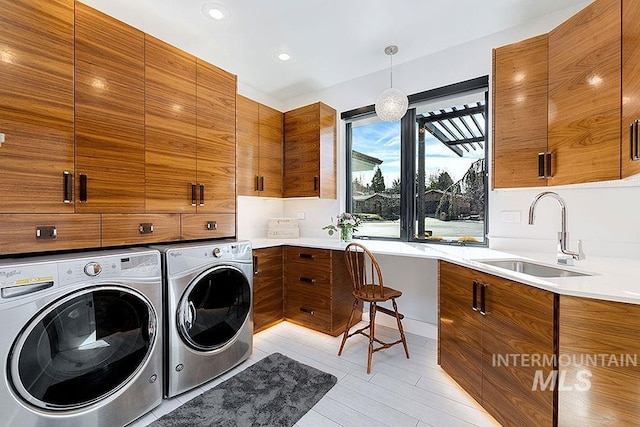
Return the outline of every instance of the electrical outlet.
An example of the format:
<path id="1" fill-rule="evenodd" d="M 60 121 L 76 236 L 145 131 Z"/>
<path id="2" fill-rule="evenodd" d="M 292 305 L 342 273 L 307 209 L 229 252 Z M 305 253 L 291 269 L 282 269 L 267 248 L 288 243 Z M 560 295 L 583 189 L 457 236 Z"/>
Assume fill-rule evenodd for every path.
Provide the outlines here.
<path id="1" fill-rule="evenodd" d="M 500 216 L 501 222 L 506 223 L 520 223 L 521 219 L 521 212 L 519 211 L 501 211 Z"/>
<path id="2" fill-rule="evenodd" d="M 297 219 L 300 220 L 305 220 L 306 218 L 306 212 L 297 212 Z"/>

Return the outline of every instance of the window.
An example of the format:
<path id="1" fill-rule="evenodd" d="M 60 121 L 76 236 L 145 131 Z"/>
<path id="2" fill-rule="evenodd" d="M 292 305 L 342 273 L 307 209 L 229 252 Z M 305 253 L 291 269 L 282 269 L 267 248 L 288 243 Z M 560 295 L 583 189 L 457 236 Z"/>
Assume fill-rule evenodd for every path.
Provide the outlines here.
<path id="1" fill-rule="evenodd" d="M 361 113 L 364 109 L 343 113 L 342 118 L 347 120 L 348 179 L 347 206 L 350 211 L 360 216 L 363 222 L 355 236 L 363 238 L 394 238 L 411 241 L 465 244 L 486 244 L 487 180 L 486 164 L 487 98 L 488 78 L 485 77 L 410 96 L 410 110 L 401 121 L 392 123 L 380 122 L 373 112 Z"/>

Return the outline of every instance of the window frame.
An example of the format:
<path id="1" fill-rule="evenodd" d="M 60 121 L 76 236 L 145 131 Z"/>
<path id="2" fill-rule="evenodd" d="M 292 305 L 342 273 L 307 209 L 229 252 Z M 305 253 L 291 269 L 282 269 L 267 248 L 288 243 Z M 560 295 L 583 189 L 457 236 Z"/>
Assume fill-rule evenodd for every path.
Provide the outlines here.
<path id="1" fill-rule="evenodd" d="M 480 77 L 409 95 L 409 109 L 400 122 L 401 143 L 400 154 L 401 169 L 400 234 L 399 238 L 373 236 L 355 237 L 370 240 L 394 240 L 418 243 L 453 245 L 463 245 L 488 247 L 489 243 L 488 231 L 489 187 L 489 113 L 489 75 Z M 415 222 L 414 201 L 416 197 L 416 191 L 414 183 L 417 167 L 415 159 L 416 149 L 416 105 L 440 98 L 457 95 L 478 90 L 484 90 L 485 102 L 485 166 L 484 176 L 485 180 L 484 193 L 485 207 L 484 224 L 484 238 L 482 242 L 438 241 L 415 238 Z M 375 115 L 375 105 L 370 105 L 365 107 L 347 111 L 341 113 L 341 119 L 346 121 L 345 127 L 346 171 L 346 211 L 351 213 L 353 209 L 352 186 L 352 150 L 353 146 L 352 131 L 352 123 L 360 119 L 364 119 Z"/>

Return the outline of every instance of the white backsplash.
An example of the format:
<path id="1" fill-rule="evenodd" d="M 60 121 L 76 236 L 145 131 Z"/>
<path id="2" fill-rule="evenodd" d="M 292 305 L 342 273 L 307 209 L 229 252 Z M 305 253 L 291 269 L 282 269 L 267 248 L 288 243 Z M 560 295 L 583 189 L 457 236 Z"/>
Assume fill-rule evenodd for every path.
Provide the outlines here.
<path id="1" fill-rule="evenodd" d="M 557 240 L 557 233 L 561 228 L 560 208 L 557 201 L 550 199 L 542 199 L 535 208 L 535 225 L 528 225 L 528 217 L 529 207 L 534 196 L 542 191 L 554 191 L 566 201 L 567 219 L 567 228 L 570 240 L 570 249 L 575 249 L 577 239 L 582 239 L 585 255 L 640 258 L 640 183 L 636 181 L 618 181 L 614 182 L 586 184 L 578 186 L 546 187 L 531 189 L 504 190 L 492 191 L 489 197 L 489 240 L 491 248 L 501 250 L 526 250 L 543 252 L 555 251 Z M 501 212 L 520 212 L 520 222 L 504 222 Z"/>

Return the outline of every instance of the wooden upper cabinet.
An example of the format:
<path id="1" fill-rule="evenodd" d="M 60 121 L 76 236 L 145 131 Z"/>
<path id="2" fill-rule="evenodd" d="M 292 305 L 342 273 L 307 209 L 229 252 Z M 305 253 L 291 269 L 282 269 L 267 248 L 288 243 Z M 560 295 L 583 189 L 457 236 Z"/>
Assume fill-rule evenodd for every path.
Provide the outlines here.
<path id="1" fill-rule="evenodd" d="M 622 169 L 621 173 L 623 178 L 640 173 L 640 69 L 640 24 L 640 2 L 631 0 L 624 0 L 622 5 L 623 9 L 622 18 L 622 117 L 621 123 L 622 127 L 621 150 Z"/>
<path id="2" fill-rule="evenodd" d="M 259 189 L 260 182 L 259 159 L 260 153 L 259 144 L 260 140 L 259 135 L 260 126 L 259 121 L 259 103 L 238 94 L 237 99 L 237 185 L 238 195 L 249 196 L 258 196 L 260 193 Z"/>
<path id="3" fill-rule="evenodd" d="M 336 113 L 334 109 L 322 103 L 313 104 L 284 113 L 284 174 L 283 189 L 284 197 L 296 197 L 313 196 L 332 199 L 336 198 L 337 191 L 336 186 Z"/>
<path id="4" fill-rule="evenodd" d="M 75 6 L 75 66 L 76 208 L 76 212 L 144 212 L 145 206 L 145 125 L 144 33 L 76 1 Z"/>
<path id="5" fill-rule="evenodd" d="M 145 96 L 146 208 L 146 212 L 195 212 L 197 204 L 191 200 L 196 184 L 196 61 L 195 57 L 149 35 L 145 35 Z"/>
<path id="6" fill-rule="evenodd" d="M 254 196 L 282 197 L 283 153 L 283 113 L 245 97 L 238 96 L 237 113 L 238 139 L 237 143 L 238 195 Z"/>
<path id="7" fill-rule="evenodd" d="M 262 196 L 271 197 L 282 197 L 283 185 L 283 113 L 267 106 L 259 104 L 259 144 L 260 154 L 259 158 L 260 182 L 260 190 Z"/>
<path id="8" fill-rule="evenodd" d="M 197 105 L 196 112 L 197 134 L 197 164 L 198 204 L 197 213 L 236 213 L 236 103 L 237 81 L 236 76 L 197 58 Z"/>
<path id="9" fill-rule="evenodd" d="M 552 175 L 549 179 L 549 184 L 554 185 L 620 179 L 621 133 L 620 107 L 621 99 L 621 0 L 596 0 L 550 32 L 549 37 L 549 94 L 548 149 L 552 157 Z"/>
<path id="10" fill-rule="evenodd" d="M 493 54 L 493 151 L 493 188 L 528 187 L 546 185 L 545 174 L 539 172 L 539 155 L 547 152 L 547 120 L 548 36 L 544 34 L 527 40 L 494 49 Z"/>
<path id="11" fill-rule="evenodd" d="M 74 171 L 74 102 L 73 95 L 74 51 L 73 46 L 74 24 L 74 0 L 50 0 L 44 5 L 42 1 L 34 0 L 0 1 L 0 38 L 2 45 L 2 58 L 0 62 L 0 134 L 4 134 L 5 142 L 0 145 L 0 161 L 3 173 L 0 182 L 1 213 L 73 213 L 71 181 Z"/>

